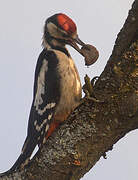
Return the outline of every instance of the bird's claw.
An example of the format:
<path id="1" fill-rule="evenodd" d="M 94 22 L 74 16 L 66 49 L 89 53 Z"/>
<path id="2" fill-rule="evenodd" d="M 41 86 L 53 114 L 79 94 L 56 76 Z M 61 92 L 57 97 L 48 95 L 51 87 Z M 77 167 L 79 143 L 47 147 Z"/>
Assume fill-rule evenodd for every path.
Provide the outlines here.
<path id="1" fill-rule="evenodd" d="M 86 100 L 90 100 L 97 103 L 104 102 L 102 101 L 97 99 L 94 93 L 93 87 L 96 79 L 98 78 L 98 76 L 94 77 L 90 82 L 90 79 L 87 74 L 84 78 L 85 83 L 83 87 L 83 92 L 85 93 L 85 97 L 81 100 L 82 102 L 82 103 Z"/>

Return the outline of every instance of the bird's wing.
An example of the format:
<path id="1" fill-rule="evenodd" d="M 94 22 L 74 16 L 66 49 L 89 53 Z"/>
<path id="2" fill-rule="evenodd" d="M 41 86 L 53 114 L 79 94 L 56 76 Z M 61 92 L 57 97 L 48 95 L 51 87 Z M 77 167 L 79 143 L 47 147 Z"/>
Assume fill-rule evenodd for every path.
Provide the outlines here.
<path id="1" fill-rule="evenodd" d="M 35 76 L 34 91 L 34 95 L 33 102 L 30 114 L 28 126 L 28 135 L 31 139 L 35 138 L 37 142 L 37 143 L 42 144 L 52 121 L 56 106 L 59 101 L 60 97 L 60 78 L 57 70 L 58 62 L 57 58 L 54 52 L 52 51 L 45 51 L 45 50 L 40 54 L 36 68 Z"/>
<path id="2" fill-rule="evenodd" d="M 42 144 L 45 142 L 45 138 L 48 132 L 51 123 L 52 123 L 54 112 L 55 114 L 55 109 L 59 101 L 60 95 L 60 78 L 58 74 L 57 69 L 58 61 L 54 52 L 50 51 L 43 50 L 38 59 L 35 74 L 34 90 L 33 101 L 30 113 L 27 136 L 22 149 L 22 152 L 17 160 L 10 170 L 2 174 L 3 175 L 20 168 L 25 166 L 28 162 L 33 151 L 37 144 Z"/>

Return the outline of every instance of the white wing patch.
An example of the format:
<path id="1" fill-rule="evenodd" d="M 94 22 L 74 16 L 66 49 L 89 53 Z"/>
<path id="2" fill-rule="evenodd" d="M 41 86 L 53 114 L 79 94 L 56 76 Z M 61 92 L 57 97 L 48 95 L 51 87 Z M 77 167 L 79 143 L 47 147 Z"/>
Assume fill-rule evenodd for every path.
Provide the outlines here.
<path id="1" fill-rule="evenodd" d="M 43 108 L 45 109 L 37 109 L 38 114 L 43 115 L 43 114 L 47 109 L 51 109 L 51 108 L 55 107 L 56 103 L 50 103 L 46 105 L 47 106 Z"/>
<path id="2" fill-rule="evenodd" d="M 51 103 L 47 104 L 45 108 L 47 109 L 51 109 L 51 108 L 55 107 L 56 103 Z"/>
<path id="3" fill-rule="evenodd" d="M 37 123 L 37 119 L 34 123 L 34 125 L 36 129 L 38 132 L 41 131 L 41 130 L 46 123 L 47 123 L 47 119 L 46 119 L 41 123 L 40 127 Z"/>
<path id="4" fill-rule="evenodd" d="M 35 98 L 34 105 L 35 106 L 37 111 L 39 111 L 39 105 L 41 105 L 43 103 L 42 94 L 44 95 L 45 91 L 45 73 L 47 72 L 48 68 L 48 60 L 47 62 L 44 58 L 43 64 L 38 77 L 37 85 L 37 89 Z"/>
<path id="5" fill-rule="evenodd" d="M 37 85 L 37 89 L 35 98 L 34 105 L 36 108 L 36 112 L 37 110 L 38 114 L 42 115 L 47 109 L 51 109 L 51 108 L 55 107 L 56 103 L 48 103 L 43 109 L 39 109 L 39 104 L 40 106 L 43 102 L 42 95 L 44 95 L 46 93 L 45 90 L 45 75 L 48 69 L 48 60 L 47 62 L 44 58 L 43 64 L 38 77 Z"/>
<path id="6" fill-rule="evenodd" d="M 50 120 L 52 118 L 52 114 L 49 114 L 48 116 L 48 120 Z"/>
<path id="7" fill-rule="evenodd" d="M 45 109 L 39 109 L 37 110 L 40 115 L 42 115 L 47 109 L 51 109 L 51 108 L 55 107 L 56 103 L 50 103 L 46 105 L 47 106 L 43 108 Z"/>
<path id="8" fill-rule="evenodd" d="M 47 124 L 45 130 L 45 132 L 47 132 L 49 128 L 49 124 Z"/>

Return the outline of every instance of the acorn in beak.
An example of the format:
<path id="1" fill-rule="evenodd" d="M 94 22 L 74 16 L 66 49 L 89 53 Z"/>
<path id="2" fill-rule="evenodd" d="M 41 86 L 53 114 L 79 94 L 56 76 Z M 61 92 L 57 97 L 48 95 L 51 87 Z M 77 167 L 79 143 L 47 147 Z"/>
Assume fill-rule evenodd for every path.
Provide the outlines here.
<path id="1" fill-rule="evenodd" d="M 79 44 L 81 46 L 85 46 L 85 43 L 80 40 L 78 36 L 75 37 L 77 38 L 71 38 L 69 42 L 69 46 L 70 45 L 81 54 L 82 54 L 81 51 L 81 50 L 77 44 Z"/>
<path id="2" fill-rule="evenodd" d="M 94 46 L 87 44 L 86 44 L 82 41 L 79 39 L 78 34 L 75 38 L 71 38 L 68 42 L 69 46 L 70 45 L 76 50 L 83 56 L 85 57 L 85 65 L 89 66 L 96 62 L 99 56 L 99 52 L 98 51 Z M 83 46 L 81 48 L 76 44 L 80 44 L 78 45 Z"/>

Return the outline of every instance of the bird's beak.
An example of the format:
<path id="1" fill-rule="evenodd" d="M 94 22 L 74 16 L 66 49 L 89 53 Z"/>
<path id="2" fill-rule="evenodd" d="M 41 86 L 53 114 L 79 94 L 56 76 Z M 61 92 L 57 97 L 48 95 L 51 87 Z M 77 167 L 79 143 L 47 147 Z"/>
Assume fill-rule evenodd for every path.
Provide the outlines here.
<path id="1" fill-rule="evenodd" d="M 76 38 L 72 38 L 69 42 L 69 46 L 70 45 L 81 54 L 82 54 L 81 50 L 77 44 L 82 45 L 80 46 L 85 46 L 85 43 L 80 40 L 78 36 L 74 37 Z"/>
<path id="2" fill-rule="evenodd" d="M 70 45 L 75 49 L 84 57 L 85 57 L 85 65 L 89 66 L 96 62 L 99 56 L 99 52 L 98 51 L 94 46 L 87 44 L 86 44 L 80 40 L 78 36 L 77 36 L 74 38 L 69 39 L 68 44 Z M 80 44 L 78 45 L 83 46 L 81 48 L 76 44 Z"/>

